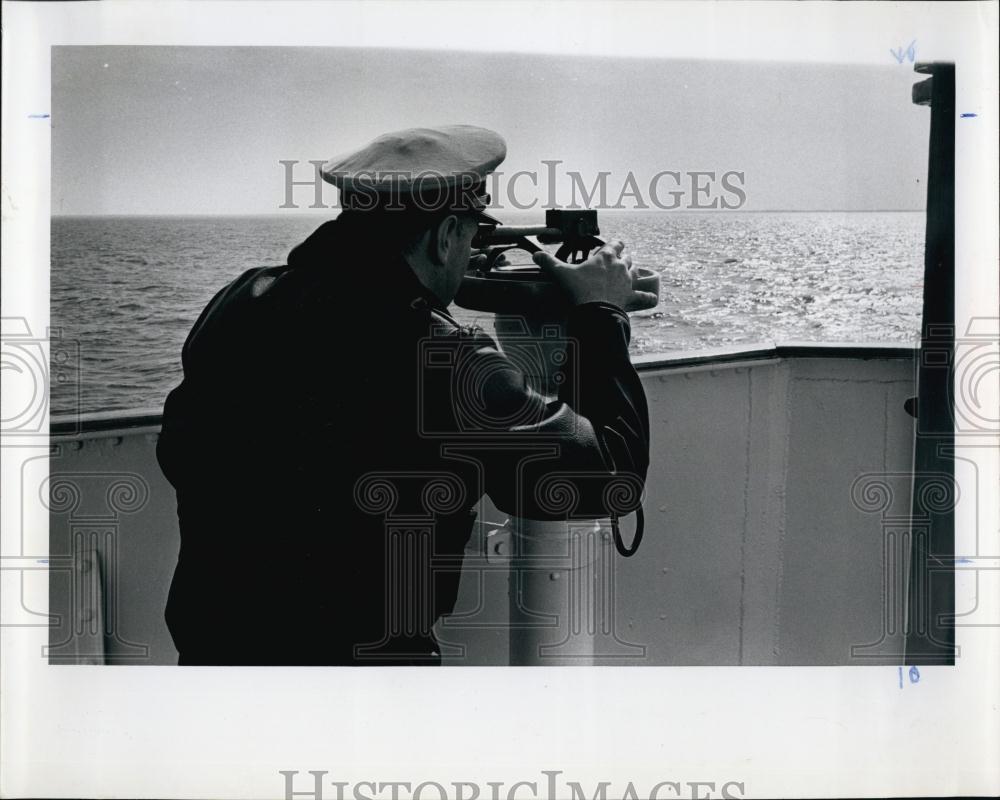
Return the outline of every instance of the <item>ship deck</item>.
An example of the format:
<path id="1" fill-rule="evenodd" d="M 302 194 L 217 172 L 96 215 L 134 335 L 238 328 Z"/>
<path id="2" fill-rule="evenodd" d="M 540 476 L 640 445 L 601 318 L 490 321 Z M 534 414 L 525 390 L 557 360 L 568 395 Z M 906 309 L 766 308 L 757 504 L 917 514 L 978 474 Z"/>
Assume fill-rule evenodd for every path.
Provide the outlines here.
<path id="1" fill-rule="evenodd" d="M 894 518 L 909 513 L 914 424 L 903 403 L 915 393 L 916 349 L 898 346 L 788 343 L 635 358 L 651 408 L 652 455 L 644 502 L 646 533 L 637 556 L 615 559 L 611 646 L 595 657 L 596 663 L 662 665 L 827 665 L 900 663 L 897 609 L 888 608 L 906 568 L 891 535 Z M 115 413 L 51 419 L 51 458 L 35 459 L 26 469 L 49 470 L 50 576 L 51 658 L 54 662 L 172 664 L 177 658 L 162 614 L 179 545 L 173 490 L 158 469 L 154 450 L 160 423 L 158 412 Z M 484 500 L 478 526 L 467 549 L 457 608 L 438 625 L 447 664 L 502 665 L 509 663 L 509 564 L 486 549 L 486 537 L 500 515 Z"/>

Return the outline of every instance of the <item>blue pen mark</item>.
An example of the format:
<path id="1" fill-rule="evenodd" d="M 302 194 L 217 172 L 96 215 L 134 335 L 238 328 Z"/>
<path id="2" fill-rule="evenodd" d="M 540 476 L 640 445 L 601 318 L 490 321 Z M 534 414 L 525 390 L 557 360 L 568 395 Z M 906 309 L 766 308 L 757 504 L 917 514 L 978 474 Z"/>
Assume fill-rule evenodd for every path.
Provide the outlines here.
<path id="1" fill-rule="evenodd" d="M 36 559 L 37 563 L 49 564 L 49 559 Z"/>
<path id="2" fill-rule="evenodd" d="M 50 118 L 50 114 L 45 113 L 43 114 L 29 114 L 28 117 L 30 119 L 46 119 Z"/>
<path id="3" fill-rule="evenodd" d="M 908 674 L 910 684 L 914 684 L 919 683 L 921 675 L 916 665 L 909 667 Z M 898 682 L 900 691 L 904 688 L 903 671 L 904 667 L 900 666 L 898 668 Z"/>
<path id="4" fill-rule="evenodd" d="M 914 63 L 915 59 L 915 45 L 916 41 L 914 38 L 907 48 L 900 47 L 898 51 L 890 48 L 889 52 L 899 64 L 903 63 L 904 59 L 908 59 L 910 63 Z"/>
<path id="5" fill-rule="evenodd" d="M 965 113 L 963 113 L 959 116 L 962 118 L 973 118 L 977 117 L 977 114 L 969 112 Z"/>
<path id="6" fill-rule="evenodd" d="M 956 559 L 956 563 L 962 564 L 966 564 L 973 563 L 972 559 L 966 558 L 958 558 L 960 559 Z"/>

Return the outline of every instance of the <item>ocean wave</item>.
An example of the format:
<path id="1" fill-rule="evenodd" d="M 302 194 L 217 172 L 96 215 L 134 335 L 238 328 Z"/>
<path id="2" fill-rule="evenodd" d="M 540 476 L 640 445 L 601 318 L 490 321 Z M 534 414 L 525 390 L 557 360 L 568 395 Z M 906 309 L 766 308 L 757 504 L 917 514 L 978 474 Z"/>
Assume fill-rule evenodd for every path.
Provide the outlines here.
<path id="1" fill-rule="evenodd" d="M 654 313 L 633 316 L 633 354 L 701 349 L 748 341 L 787 340 L 892 341 L 910 345 L 919 338 L 924 223 L 923 214 L 665 214 L 613 214 L 600 222 L 606 236 L 624 239 L 637 264 L 653 268 L 661 274 L 661 303 Z M 316 220 L 289 218 L 261 223 L 255 218 L 101 218 L 52 221 L 51 323 L 66 339 L 80 341 L 83 411 L 157 406 L 180 378 L 179 352 L 190 326 L 217 290 L 251 266 L 282 263 L 292 243 L 303 240 L 316 226 Z M 64 413 L 76 404 L 76 387 L 53 385 L 52 413 Z M 483 315 L 455 308 L 455 316 L 466 325 Z"/>

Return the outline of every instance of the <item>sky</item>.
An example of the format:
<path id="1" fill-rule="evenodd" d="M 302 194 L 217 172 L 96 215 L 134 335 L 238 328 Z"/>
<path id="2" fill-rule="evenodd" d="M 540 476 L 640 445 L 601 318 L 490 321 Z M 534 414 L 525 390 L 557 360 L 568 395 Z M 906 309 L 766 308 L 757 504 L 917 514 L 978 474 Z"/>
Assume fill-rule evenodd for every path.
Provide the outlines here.
<path id="1" fill-rule="evenodd" d="M 617 199 L 630 172 L 645 199 L 652 177 L 664 171 L 741 171 L 746 200 L 741 210 L 923 210 L 930 110 L 910 103 L 910 86 L 923 76 L 900 67 L 552 56 L 498 53 L 336 48 L 97 46 L 52 47 L 52 212 L 58 214 L 285 214 L 285 160 L 299 161 L 295 180 L 310 178 L 309 160 L 324 160 L 363 145 L 382 132 L 418 126 L 465 122 L 495 129 L 508 141 L 508 158 L 500 168 L 507 177 L 522 169 L 538 173 L 538 188 L 521 178 L 514 189 L 518 203 L 569 202 L 574 170 L 588 187 L 605 171 L 610 200 Z M 301 213 L 312 213 L 313 190 L 308 187 L 292 190 Z M 544 160 L 559 160 L 551 188 Z M 328 186 L 323 202 L 335 204 L 337 192 Z M 668 178 L 658 195 L 675 188 Z M 500 203 L 512 188 L 502 183 Z"/>

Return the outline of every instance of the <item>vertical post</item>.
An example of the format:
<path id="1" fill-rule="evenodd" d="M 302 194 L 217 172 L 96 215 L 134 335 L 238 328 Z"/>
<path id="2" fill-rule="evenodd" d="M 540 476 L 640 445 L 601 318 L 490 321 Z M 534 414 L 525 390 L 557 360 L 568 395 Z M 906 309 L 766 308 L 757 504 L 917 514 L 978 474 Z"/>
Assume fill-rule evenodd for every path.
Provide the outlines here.
<path id="1" fill-rule="evenodd" d="M 925 245 L 924 287 L 918 384 L 917 425 L 913 465 L 912 520 L 926 520 L 911 532 L 905 649 L 905 664 L 955 663 L 954 608 L 954 420 L 951 407 L 954 370 L 954 226 L 955 66 L 948 63 L 917 64 L 915 71 L 932 76 L 913 86 L 913 103 L 931 106 Z M 941 502 L 942 479 L 949 498 Z"/>
<path id="2" fill-rule="evenodd" d="M 579 606 L 582 598 L 590 595 L 579 591 L 581 585 L 587 587 L 595 585 L 593 550 L 581 545 L 580 532 L 586 526 L 580 521 L 546 521 L 512 518 L 509 525 L 512 534 L 513 556 L 510 563 L 510 622 L 509 641 L 511 665 L 593 664 L 593 627 L 581 623 L 580 616 L 587 616 Z M 522 316 L 507 318 L 498 316 L 496 322 L 497 335 L 504 352 L 522 369 L 533 389 L 546 396 L 555 396 L 559 388 L 554 379 L 558 371 L 554 368 L 566 358 L 565 326 L 560 320 Z"/>
<path id="3" fill-rule="evenodd" d="M 645 655 L 645 647 L 625 641 L 615 632 L 615 607 L 614 554 L 609 520 L 572 518 L 575 505 L 571 474 L 550 476 L 552 480 L 545 486 L 533 487 L 543 494 L 551 491 L 556 505 L 565 505 L 568 520 L 544 521 L 513 517 L 508 524 L 512 537 L 509 592 L 510 614 L 509 648 L 511 665 L 589 665 L 599 659 L 640 658 Z M 534 389 L 547 397 L 558 394 L 559 367 L 570 357 L 564 324 L 557 319 L 526 317 L 496 317 L 497 336 L 506 354 L 519 366 Z"/>

